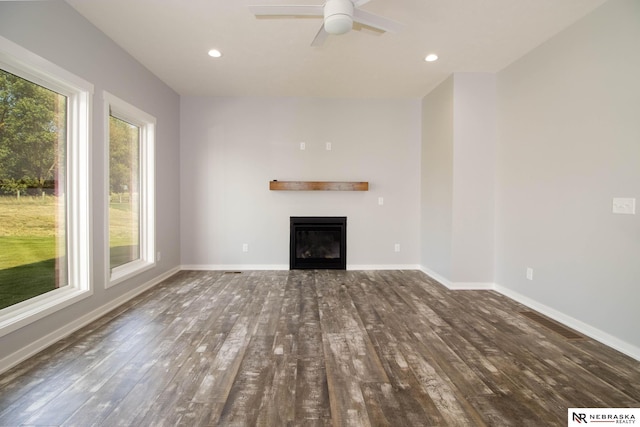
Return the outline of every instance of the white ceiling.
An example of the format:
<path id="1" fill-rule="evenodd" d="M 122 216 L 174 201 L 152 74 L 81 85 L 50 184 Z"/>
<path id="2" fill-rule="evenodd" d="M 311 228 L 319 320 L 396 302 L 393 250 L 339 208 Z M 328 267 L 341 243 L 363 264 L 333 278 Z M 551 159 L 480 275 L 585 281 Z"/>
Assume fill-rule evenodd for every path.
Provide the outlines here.
<path id="1" fill-rule="evenodd" d="M 604 0 L 371 0 L 361 8 L 402 23 L 404 28 L 398 33 L 377 33 L 367 29 L 329 38 L 322 47 L 310 47 L 311 43 L 321 24 L 321 19 L 255 19 L 246 6 L 252 4 L 321 4 L 323 0 L 65 0 L 73 7 L 181 95 L 222 96 L 293 96 L 367 98 L 421 98 L 453 72 L 497 72 L 606 1 Z M 432 51 L 441 57 L 436 63 L 426 63 L 423 58 Z M 211 59 L 206 53 L 213 48 L 222 50 L 223 58 Z"/>

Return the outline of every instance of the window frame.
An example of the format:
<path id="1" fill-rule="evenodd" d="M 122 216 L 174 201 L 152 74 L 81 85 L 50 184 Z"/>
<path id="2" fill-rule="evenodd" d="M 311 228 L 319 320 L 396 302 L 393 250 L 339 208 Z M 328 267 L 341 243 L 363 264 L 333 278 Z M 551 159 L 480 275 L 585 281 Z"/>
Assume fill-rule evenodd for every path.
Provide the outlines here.
<path id="1" fill-rule="evenodd" d="M 93 292 L 92 269 L 92 225 L 90 160 L 91 156 L 90 138 L 91 132 L 91 108 L 94 89 L 92 84 L 0 35 L 0 68 L 15 75 L 67 97 L 66 144 L 66 173 L 65 180 L 66 226 L 65 235 L 67 250 L 67 285 L 10 306 L 0 310 L 0 337 L 5 335 L 91 296 Z"/>
<path id="2" fill-rule="evenodd" d="M 108 92 L 103 90 L 104 107 L 105 151 L 105 213 L 106 217 L 105 232 L 105 273 L 106 277 L 105 286 L 109 288 L 156 266 L 155 247 L 155 133 L 156 121 L 155 117 L 149 114 Z M 109 214 L 110 192 L 110 147 L 109 120 L 112 115 L 117 118 L 139 127 L 140 131 L 139 151 L 140 173 L 139 179 L 140 191 L 140 210 L 139 229 L 140 255 L 138 259 L 113 268 L 110 267 L 110 225 Z"/>

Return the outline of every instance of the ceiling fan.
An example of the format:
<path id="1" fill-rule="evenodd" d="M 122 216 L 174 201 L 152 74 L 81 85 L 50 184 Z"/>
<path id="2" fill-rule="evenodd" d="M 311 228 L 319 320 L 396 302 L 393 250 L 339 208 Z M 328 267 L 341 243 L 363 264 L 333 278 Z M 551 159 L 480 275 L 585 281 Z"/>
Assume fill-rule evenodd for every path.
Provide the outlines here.
<path id="1" fill-rule="evenodd" d="M 401 25 L 394 21 L 358 8 L 371 0 L 328 0 L 322 5 L 261 5 L 249 6 L 250 11 L 257 17 L 323 17 L 323 24 L 310 45 L 315 46 L 321 46 L 329 35 L 339 35 L 349 32 L 355 23 L 383 32 L 394 32 L 400 29 Z"/>

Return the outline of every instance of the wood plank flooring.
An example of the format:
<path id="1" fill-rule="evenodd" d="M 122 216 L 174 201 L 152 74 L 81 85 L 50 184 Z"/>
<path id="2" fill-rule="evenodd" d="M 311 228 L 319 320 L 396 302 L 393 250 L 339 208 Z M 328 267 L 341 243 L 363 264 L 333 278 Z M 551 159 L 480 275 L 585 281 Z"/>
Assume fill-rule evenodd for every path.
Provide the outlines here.
<path id="1" fill-rule="evenodd" d="M 565 426 L 568 407 L 640 407 L 640 363 L 592 340 L 568 340 L 519 314 L 526 308 L 492 291 L 449 291 L 418 271 L 296 271 L 227 272 L 183 271 L 102 318 L 0 376 L 0 426 L 430 426 Z"/>

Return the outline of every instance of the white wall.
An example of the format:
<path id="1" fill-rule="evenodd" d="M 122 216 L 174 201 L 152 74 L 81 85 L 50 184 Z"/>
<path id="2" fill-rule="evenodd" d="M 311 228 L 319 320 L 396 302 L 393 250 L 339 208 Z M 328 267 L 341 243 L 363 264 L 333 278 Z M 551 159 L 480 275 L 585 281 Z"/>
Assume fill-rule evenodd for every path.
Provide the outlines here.
<path id="1" fill-rule="evenodd" d="M 422 268 L 451 287 L 492 287 L 494 263 L 493 253 L 494 239 L 494 158 L 495 130 L 495 75 L 484 73 L 456 73 L 442 83 L 423 99 L 421 186 Z"/>
<path id="2" fill-rule="evenodd" d="M 451 76 L 432 91 L 422 101 L 422 143 L 421 166 L 421 266 L 431 273 L 447 280 L 451 278 L 452 268 L 453 177 L 453 145 L 454 105 L 453 76 Z"/>
<path id="3" fill-rule="evenodd" d="M 487 73 L 454 73 L 454 139 L 453 152 L 454 164 L 453 169 L 452 258 L 454 262 L 451 279 L 454 283 L 463 284 L 491 284 L 494 279 L 494 258 L 493 254 L 494 238 L 494 172 L 496 107 L 495 102 L 496 83 L 495 75 Z"/>
<path id="4" fill-rule="evenodd" d="M 496 282 L 506 292 L 579 325 L 595 335 L 609 335 L 609 342 L 631 352 L 640 355 L 640 309 L 640 215 L 612 215 L 612 197 L 634 197 L 640 199 L 640 3 L 636 0 L 614 0 L 606 3 L 597 10 L 505 69 L 498 74 L 498 120 L 496 208 Z M 526 267 L 534 268 L 534 281 L 525 280 Z"/>
<path id="5" fill-rule="evenodd" d="M 91 254 L 94 292 L 92 296 L 63 310 L 0 338 L 0 370 L 24 356 L 55 339 L 71 327 L 75 327 L 103 310 L 116 304 L 141 287 L 179 266 L 179 209 L 178 205 L 179 179 L 178 165 L 179 161 L 179 96 L 65 3 L 60 1 L 33 2 L 0 2 L 0 35 L 93 84 L 95 90 L 92 107 L 93 116 L 91 134 L 91 196 L 93 245 Z M 152 269 L 128 281 L 105 290 L 105 254 L 107 249 L 105 239 L 106 216 L 105 207 L 105 154 L 103 89 L 156 117 L 157 223 L 156 247 L 162 252 L 162 260 Z"/>
<path id="6" fill-rule="evenodd" d="M 348 268 L 416 267 L 419 262 L 420 104 L 418 100 L 354 100 L 291 98 L 208 98 L 188 97 L 181 100 L 181 208 L 182 264 L 191 268 L 289 268 L 289 216 L 348 216 L 347 257 Z M 369 181 L 369 192 L 299 192 L 269 191 L 268 182 L 274 180 Z M 249 252 L 242 253 L 242 243 L 249 244 Z M 332 142 L 332 151 L 325 150 L 325 142 Z M 394 243 L 400 243 L 401 252 L 394 252 Z M 306 151 L 299 150 L 299 143 L 305 141 Z M 384 197 L 384 205 L 378 206 L 378 197 Z"/>

